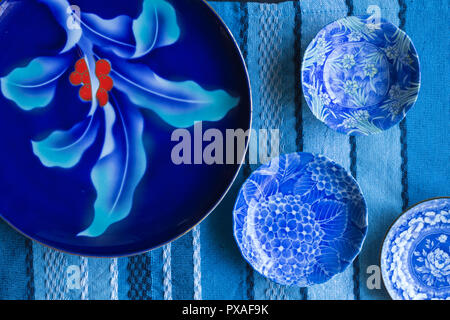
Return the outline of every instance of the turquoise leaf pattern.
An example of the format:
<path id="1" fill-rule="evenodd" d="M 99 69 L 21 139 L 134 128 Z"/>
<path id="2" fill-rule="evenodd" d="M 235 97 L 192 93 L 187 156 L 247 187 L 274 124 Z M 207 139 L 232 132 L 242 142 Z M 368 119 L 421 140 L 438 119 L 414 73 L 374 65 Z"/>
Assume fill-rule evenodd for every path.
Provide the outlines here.
<path id="1" fill-rule="evenodd" d="M 137 19 L 133 21 L 133 31 L 136 43 L 136 50 L 132 58 L 137 58 L 146 54 L 155 48 L 170 45 L 177 41 L 180 34 L 180 30 L 176 20 L 176 14 L 174 9 L 170 4 L 163 0 L 144 0 L 143 5 L 143 12 Z"/>
<path id="2" fill-rule="evenodd" d="M 123 15 L 110 19 L 103 19 L 95 14 L 89 13 L 82 13 L 80 22 L 84 33 L 90 38 L 93 43 L 105 50 L 111 51 L 120 58 L 133 59 L 141 57 L 149 53 L 152 49 L 172 44 L 178 40 L 180 30 L 176 20 L 176 16 L 175 11 L 171 5 L 163 0 L 144 0 L 142 13 L 134 20 L 127 16 Z"/>
<path id="3" fill-rule="evenodd" d="M 95 14 L 89 13 L 82 13 L 80 22 L 83 32 L 91 41 L 93 43 L 105 50 L 110 51 L 122 58 L 128 58 L 133 55 L 135 48 L 132 37 L 132 21 L 129 17 L 124 15 L 118 16 L 112 19 L 103 19 Z"/>
<path id="4" fill-rule="evenodd" d="M 6 76 L 0 79 L 2 92 L 5 97 L 15 102 L 18 106 L 24 110 L 30 110 L 47 106 L 53 98 L 55 92 L 57 80 L 64 74 L 68 66 L 68 62 L 71 61 L 69 55 L 60 55 L 53 57 L 40 57 L 33 60 L 25 67 L 15 69 Z"/>
<path id="5" fill-rule="evenodd" d="M 66 43 L 64 47 L 60 53 L 66 52 L 73 48 L 78 42 L 82 35 L 82 30 L 75 25 L 77 22 L 74 16 L 74 25 L 71 25 L 68 21 L 68 14 L 70 11 L 70 3 L 66 0 L 37 0 L 45 4 L 49 7 L 60 26 L 63 27 L 66 32 L 67 38 Z"/>
<path id="6" fill-rule="evenodd" d="M 55 167 L 70 168 L 77 164 L 84 153 L 95 141 L 99 127 L 98 122 L 95 122 L 93 116 L 89 116 L 82 121 L 78 123 L 68 131 L 55 131 L 48 136 L 47 138 L 40 141 L 32 141 L 33 153 L 41 159 L 42 164 L 48 167 Z"/>
<path id="7" fill-rule="evenodd" d="M 88 228 L 77 235 L 82 236 L 96 237 L 104 233 L 107 228 L 113 223 L 122 220 L 128 215 L 131 210 L 134 192 L 146 169 L 146 162 L 145 151 L 142 140 L 143 126 L 143 118 L 139 111 L 135 108 L 122 108 L 123 112 L 118 108 L 113 108 L 112 104 L 107 104 L 104 109 L 106 129 L 105 139 L 102 151 L 98 162 L 95 164 L 91 173 L 91 178 L 97 193 L 97 198 L 94 205 L 95 213 L 93 221 Z"/>
<path id="8" fill-rule="evenodd" d="M 153 72 L 150 68 L 145 65 L 131 63 L 123 60 L 112 60 L 113 69 L 111 73 L 116 88 L 127 94 L 132 103 L 140 107 L 152 110 L 160 116 L 164 121 L 173 126 L 182 128 L 191 126 L 197 121 L 217 121 L 222 119 L 227 113 L 227 112 L 238 104 L 239 98 L 231 96 L 223 90 L 206 90 L 196 83 L 192 81 L 175 82 L 164 79 Z"/>

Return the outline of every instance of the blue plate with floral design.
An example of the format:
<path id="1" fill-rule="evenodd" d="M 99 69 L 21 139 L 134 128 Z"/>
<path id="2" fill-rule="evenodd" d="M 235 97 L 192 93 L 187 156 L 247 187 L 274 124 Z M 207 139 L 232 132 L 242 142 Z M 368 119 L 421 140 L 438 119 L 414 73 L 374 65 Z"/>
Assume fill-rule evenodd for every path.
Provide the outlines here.
<path id="1" fill-rule="evenodd" d="M 242 186 L 234 208 L 234 235 L 244 257 L 259 273 L 280 284 L 285 285 L 309 286 L 325 282 L 346 269 L 360 251 L 367 229 L 367 211 L 365 201 L 357 183 L 341 166 L 325 157 L 308 153 L 292 153 L 276 158 L 254 171 Z"/>
<path id="2" fill-rule="evenodd" d="M 302 68 L 302 81 L 304 96 L 311 110 L 316 117 L 333 129 L 349 135 L 368 135 L 388 129 L 401 121 L 417 99 L 420 85 L 420 73 L 417 53 L 409 37 L 401 30 L 388 21 L 381 19 L 376 23 L 372 17 L 362 17 L 353 16 L 340 19 L 328 25 L 320 31 L 309 45 L 305 53 Z"/>
<path id="3" fill-rule="evenodd" d="M 382 274 L 384 283 L 391 297 L 396 300 L 415 300 L 450 299 L 450 197 L 424 201 L 412 207 L 400 216 L 390 229 L 383 244 L 381 259 Z"/>
<path id="4" fill-rule="evenodd" d="M 233 164 L 226 164 L 216 157 L 205 162 L 202 156 L 220 150 L 209 146 L 213 136 L 225 134 L 226 129 L 249 129 L 251 108 L 249 83 L 245 66 L 237 45 L 225 25 L 205 2 L 198 0 L 133 0 L 129 1 L 85 0 L 36 0 L 24 1 L 6 0 L 0 5 L 0 85 L 0 149 L 3 153 L 0 162 L 0 214 L 10 224 L 24 234 L 49 246 L 72 253 L 93 256 L 122 256 L 141 252 L 157 247 L 178 237 L 193 227 L 211 211 L 229 188 L 242 162 L 237 156 Z M 205 138 L 208 129 L 215 129 Z"/>

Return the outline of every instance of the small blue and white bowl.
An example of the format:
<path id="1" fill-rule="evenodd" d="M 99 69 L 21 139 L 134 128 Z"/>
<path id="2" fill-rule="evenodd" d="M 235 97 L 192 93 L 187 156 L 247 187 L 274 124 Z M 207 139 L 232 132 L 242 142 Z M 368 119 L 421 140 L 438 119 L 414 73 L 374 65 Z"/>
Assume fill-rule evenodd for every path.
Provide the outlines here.
<path id="1" fill-rule="evenodd" d="M 308 105 L 315 116 L 334 130 L 351 135 L 367 135 L 380 132 L 389 128 L 400 122 L 416 101 L 420 85 L 420 73 L 417 53 L 409 37 L 401 30 L 391 23 L 381 18 L 376 24 L 371 17 L 362 17 L 353 16 L 340 19 L 324 27 L 311 42 L 305 52 L 302 67 L 302 82 L 304 95 Z"/>
<path id="2" fill-rule="evenodd" d="M 234 235 L 243 256 L 259 273 L 280 284 L 285 285 L 309 286 L 325 282 L 345 269 L 353 260 L 360 251 L 367 229 L 367 213 L 366 204 L 357 182 L 339 165 L 323 156 L 318 156 L 307 153 L 292 153 L 276 158 L 254 171 L 243 185 L 238 196 L 234 210 Z"/>
<path id="3" fill-rule="evenodd" d="M 436 198 L 415 205 L 400 216 L 390 229 L 383 244 L 381 259 L 382 276 L 386 288 L 391 297 L 396 300 L 415 300 L 450 299 L 450 198 Z"/>

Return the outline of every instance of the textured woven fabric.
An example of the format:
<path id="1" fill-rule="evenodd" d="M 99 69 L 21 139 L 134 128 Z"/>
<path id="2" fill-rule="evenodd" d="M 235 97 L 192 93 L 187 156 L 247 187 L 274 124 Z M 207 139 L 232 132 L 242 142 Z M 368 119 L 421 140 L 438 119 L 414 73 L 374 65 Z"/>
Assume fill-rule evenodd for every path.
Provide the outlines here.
<path id="1" fill-rule="evenodd" d="M 431 197 L 450 195 L 449 177 L 450 141 L 448 132 L 450 116 L 448 84 L 450 80 L 448 24 L 449 9 L 447 0 L 303 0 L 271 4 L 251 2 L 209 2 L 229 27 L 240 47 L 247 64 L 251 82 L 253 98 L 253 125 L 255 129 L 280 128 L 280 152 L 304 151 L 323 154 L 339 162 L 356 176 L 366 198 L 369 210 L 369 230 L 362 252 L 353 265 L 327 283 L 309 288 L 290 288 L 277 285 L 254 272 L 241 257 L 232 235 L 232 210 L 239 187 L 255 166 L 245 165 L 226 197 L 208 218 L 192 231 L 170 244 L 145 254 L 128 258 L 110 259 L 83 258 L 54 251 L 24 238 L 5 223 L 0 221 L 0 299 L 385 299 L 389 297 L 383 288 L 369 290 L 366 285 L 368 266 L 379 265 L 379 253 L 384 236 L 390 225 L 406 206 Z M 316 33 L 327 23 L 350 14 L 364 14 L 371 3 L 380 6 L 382 16 L 403 28 L 412 38 L 420 57 L 422 74 L 422 85 L 418 101 L 401 124 L 385 132 L 367 137 L 350 138 L 329 129 L 313 116 L 302 96 L 300 74 L 302 54 Z M 74 276 L 78 276 L 79 283 L 73 283 Z"/>

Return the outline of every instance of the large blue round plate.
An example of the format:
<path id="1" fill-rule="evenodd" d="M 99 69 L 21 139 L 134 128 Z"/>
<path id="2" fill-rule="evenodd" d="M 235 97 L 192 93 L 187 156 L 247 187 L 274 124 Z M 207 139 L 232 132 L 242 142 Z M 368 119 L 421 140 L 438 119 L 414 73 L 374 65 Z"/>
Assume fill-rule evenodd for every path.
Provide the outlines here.
<path id="1" fill-rule="evenodd" d="M 386 287 L 391 297 L 397 300 L 413 300 L 450 299 L 450 198 L 436 198 L 415 205 L 400 216 L 390 229 L 383 244 L 381 259 L 382 276 Z"/>
<path id="2" fill-rule="evenodd" d="M 389 128 L 401 121 L 417 99 L 420 83 L 420 73 L 417 53 L 410 39 L 404 32 L 388 21 L 365 16 L 352 16 L 340 19 L 324 27 L 311 42 L 306 50 L 302 66 L 302 82 L 305 98 L 313 114 L 320 120 L 335 130 L 349 135 L 366 135 L 380 132 Z"/>
<path id="3" fill-rule="evenodd" d="M 0 83 L 0 149 L 3 155 L 0 160 L 0 214 L 10 224 L 24 234 L 44 244 L 67 252 L 92 256 L 120 256 L 142 252 L 161 245 L 178 237 L 194 226 L 212 210 L 231 184 L 242 160 L 237 157 L 232 164 L 220 164 L 221 160 L 216 156 L 212 165 L 202 160 L 202 132 L 215 127 L 212 137 L 225 136 L 225 129 L 248 129 L 250 125 L 251 105 L 247 72 L 238 48 L 227 28 L 207 4 L 199 0 L 134 0 L 130 1 L 48 0 L 22 1 L 6 0 L 0 5 Z M 203 142 L 204 147 L 212 142 Z"/>

